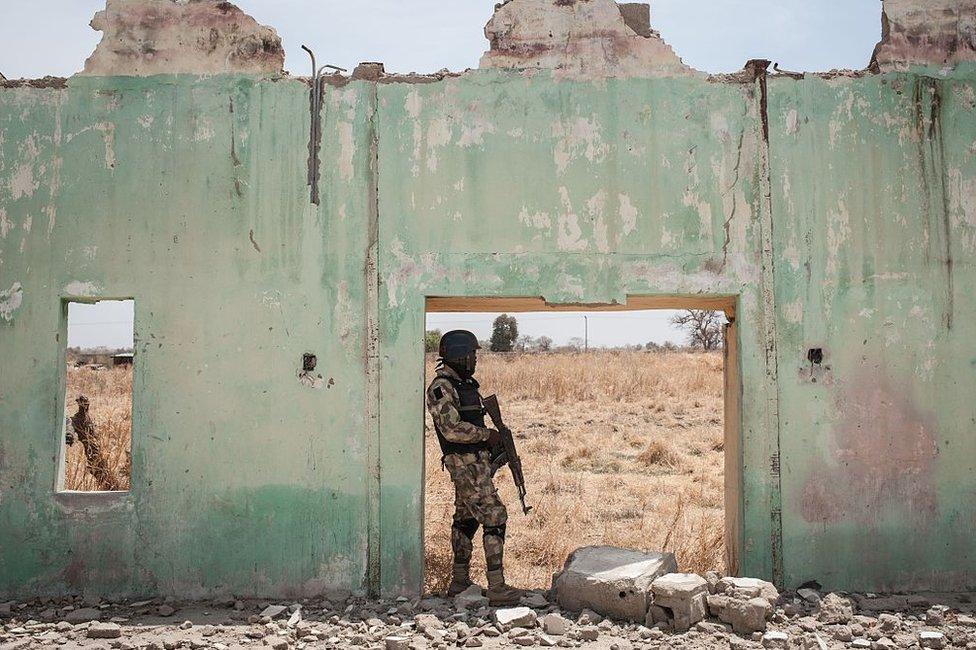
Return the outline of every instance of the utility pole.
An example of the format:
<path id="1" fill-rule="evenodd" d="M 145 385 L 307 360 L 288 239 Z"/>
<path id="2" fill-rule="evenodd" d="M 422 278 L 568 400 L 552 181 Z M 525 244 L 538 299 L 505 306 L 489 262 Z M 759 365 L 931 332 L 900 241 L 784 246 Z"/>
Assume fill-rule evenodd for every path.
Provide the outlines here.
<path id="1" fill-rule="evenodd" d="M 584 351 L 588 353 L 588 316 L 584 314 Z"/>

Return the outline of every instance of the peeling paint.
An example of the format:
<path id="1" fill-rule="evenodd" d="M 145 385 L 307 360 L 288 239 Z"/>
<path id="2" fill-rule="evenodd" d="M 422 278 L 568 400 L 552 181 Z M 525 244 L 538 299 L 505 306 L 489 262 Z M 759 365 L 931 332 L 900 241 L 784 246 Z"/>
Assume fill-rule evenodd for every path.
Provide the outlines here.
<path id="1" fill-rule="evenodd" d="M 21 283 L 14 281 L 10 289 L 0 291 L 0 318 L 7 322 L 13 321 L 13 314 L 22 306 L 24 293 Z"/>
<path id="2" fill-rule="evenodd" d="M 67 297 L 98 297 L 102 292 L 102 288 L 93 282 L 73 281 L 63 286 L 63 295 Z"/>

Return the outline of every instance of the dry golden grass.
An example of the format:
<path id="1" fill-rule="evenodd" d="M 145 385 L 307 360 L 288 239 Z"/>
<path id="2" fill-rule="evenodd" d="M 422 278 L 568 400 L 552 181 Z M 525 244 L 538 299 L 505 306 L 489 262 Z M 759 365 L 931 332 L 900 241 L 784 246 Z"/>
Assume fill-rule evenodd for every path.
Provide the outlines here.
<path id="1" fill-rule="evenodd" d="M 481 355 L 477 375 L 485 395 L 498 393 L 506 422 L 515 432 L 529 493 L 528 502 L 536 508 L 526 517 L 522 515 L 507 467 L 496 476 L 496 484 L 509 510 L 506 577 L 519 587 L 549 587 L 552 573 L 560 569 L 569 553 L 584 545 L 605 544 L 644 550 L 668 550 L 676 553 L 680 571 L 722 570 L 724 548 L 723 363 L 721 353 L 657 353 L 600 351 L 577 354 L 523 355 Z M 426 588 L 433 592 L 445 590 L 451 565 L 450 530 L 454 491 L 447 474 L 440 469 L 440 452 L 428 415 L 426 435 L 425 547 L 427 567 Z M 478 535 L 472 578 L 484 584 L 484 560 Z M 433 357 L 427 359 L 428 380 L 433 375 Z"/>
<path id="2" fill-rule="evenodd" d="M 82 394 L 90 400 L 90 415 L 95 425 L 102 451 L 107 457 L 109 470 L 121 479 L 123 489 L 130 489 L 129 456 L 131 449 L 131 416 L 132 366 L 121 366 L 97 370 L 90 367 L 67 367 L 67 386 L 65 404 L 65 417 L 71 417 L 77 410 L 76 398 Z M 87 468 L 84 450 L 81 443 L 77 442 L 66 449 L 66 462 L 65 489 L 72 490 L 89 491 L 98 489 L 95 479 Z"/>

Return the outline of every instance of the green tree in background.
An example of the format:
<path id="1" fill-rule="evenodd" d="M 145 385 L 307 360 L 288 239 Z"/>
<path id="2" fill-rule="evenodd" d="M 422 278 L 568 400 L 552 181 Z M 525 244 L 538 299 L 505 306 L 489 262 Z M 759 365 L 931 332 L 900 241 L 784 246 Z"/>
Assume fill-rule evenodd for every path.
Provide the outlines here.
<path id="1" fill-rule="evenodd" d="M 506 314 L 502 314 L 495 319 L 490 342 L 490 349 L 494 352 L 508 352 L 512 351 L 518 338 L 518 331 L 517 322 L 514 316 L 510 316 Z"/>
<path id="2" fill-rule="evenodd" d="M 440 330 L 427 330 L 424 339 L 425 352 L 429 353 L 432 352 L 437 352 L 439 348 L 439 344 L 442 334 Z"/>

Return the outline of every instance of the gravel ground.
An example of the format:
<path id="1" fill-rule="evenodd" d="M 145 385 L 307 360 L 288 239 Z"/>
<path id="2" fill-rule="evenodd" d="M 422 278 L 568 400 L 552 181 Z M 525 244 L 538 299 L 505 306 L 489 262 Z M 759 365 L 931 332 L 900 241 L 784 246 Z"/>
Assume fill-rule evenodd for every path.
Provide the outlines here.
<path id="1" fill-rule="evenodd" d="M 766 631 L 742 637 L 712 618 L 679 635 L 665 629 L 603 620 L 591 612 L 562 612 L 547 601 L 545 592 L 531 592 L 515 628 L 498 622 L 507 614 L 487 607 L 472 611 L 458 608 L 453 601 L 434 597 L 377 601 L 353 598 L 342 601 L 310 599 L 294 603 L 225 599 L 207 602 L 183 602 L 167 599 L 111 602 L 87 599 L 41 599 L 0 603 L 0 650 L 56 649 L 173 650 L 179 648 L 228 650 L 245 647 L 265 647 L 271 650 L 314 648 L 378 648 L 394 650 L 458 647 L 581 647 L 613 650 L 683 648 L 874 648 L 976 648 L 976 618 L 972 617 L 976 594 L 875 595 L 843 594 L 830 598 L 831 607 L 822 607 L 818 594 L 807 591 L 804 599 L 792 593 L 782 594 Z"/>

